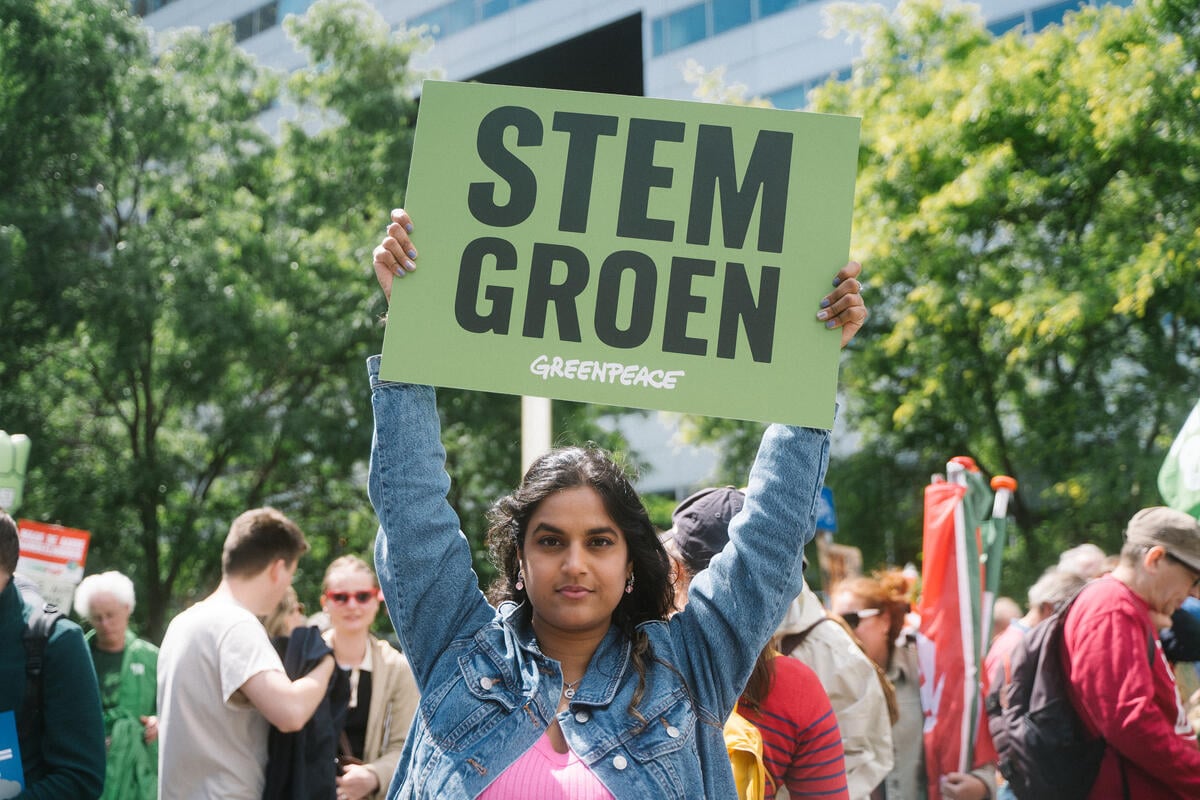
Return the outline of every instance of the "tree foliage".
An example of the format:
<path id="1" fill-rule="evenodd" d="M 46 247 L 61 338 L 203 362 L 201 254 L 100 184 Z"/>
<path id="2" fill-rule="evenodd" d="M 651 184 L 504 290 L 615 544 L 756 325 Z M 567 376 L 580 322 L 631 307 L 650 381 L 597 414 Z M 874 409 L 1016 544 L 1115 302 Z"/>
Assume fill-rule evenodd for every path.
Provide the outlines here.
<path id="1" fill-rule="evenodd" d="M 230 25 L 166 36 L 156 42 L 119 0 L 0 0 L 0 183 L 0 310 L 5 331 L 0 359 L 2 428 L 30 435 L 34 445 L 24 514 L 92 531 L 88 570 L 119 568 L 136 580 L 140 629 L 155 639 L 175 609 L 210 592 L 220 575 L 220 548 L 232 517 L 247 508 L 270 503 L 299 521 L 313 546 L 297 578 L 302 597 L 314 598 L 324 564 L 343 551 L 370 556 L 376 524 L 364 492 L 371 423 L 364 362 L 380 346 L 384 305 L 368 266 L 390 209 L 402 201 L 420 76 L 408 68 L 411 55 L 426 44 L 413 32 L 395 32 L 361 0 L 323 0 L 283 25 L 309 64 L 288 77 L 266 71 L 235 45 Z M 466 476 L 452 496 L 482 554 L 482 508 L 518 477 L 519 407 L 516 398 L 448 392 L 442 402 L 452 474 Z M 557 410 L 561 426 L 579 438 L 595 434 L 590 411 L 565 405 Z"/>
<path id="2" fill-rule="evenodd" d="M 843 367 L 844 417 L 863 438 L 864 448 L 830 467 L 843 538 L 863 547 L 866 565 L 918 557 L 922 486 L 954 455 L 971 455 L 988 474 L 1008 473 L 1021 483 L 1011 510 L 1018 528 L 1009 551 L 1006 587 L 1019 593 L 1066 546 L 1088 539 L 1115 553 L 1124 524 L 1138 507 L 1160 503 L 1154 479 L 1172 438 L 1200 392 L 1200 110 L 1192 4 L 1161 0 L 1154 5 L 1086 7 L 1036 34 L 990 35 L 974 6 L 935 0 L 903 0 L 891 13 L 876 5 L 843 4 L 832 13 L 834 31 L 860 39 L 864 53 L 847 82 L 830 82 L 813 94 L 812 110 L 863 117 L 852 254 L 865 264 L 872 318 Z"/>

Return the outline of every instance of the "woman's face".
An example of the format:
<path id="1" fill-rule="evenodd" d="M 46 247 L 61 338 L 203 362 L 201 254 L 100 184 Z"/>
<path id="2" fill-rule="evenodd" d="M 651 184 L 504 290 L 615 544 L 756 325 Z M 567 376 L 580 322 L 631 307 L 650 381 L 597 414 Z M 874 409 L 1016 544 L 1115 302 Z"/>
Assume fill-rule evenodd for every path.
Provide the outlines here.
<path id="1" fill-rule="evenodd" d="M 613 612 L 624 594 L 626 583 L 632 571 L 627 541 L 623 532 L 608 514 L 600 497 L 592 487 L 575 487 L 554 492 L 541 502 L 529 520 L 520 557 L 526 591 L 532 607 L 534 628 L 541 640 L 548 636 L 593 633 L 603 636 L 610 625 Z"/>
<path id="2" fill-rule="evenodd" d="M 379 591 L 371 575 L 359 569 L 343 568 L 330 573 L 326 581 L 326 590 L 322 597 L 322 608 L 329 616 L 330 624 L 334 631 L 343 634 L 356 634 L 368 632 L 380 608 Z"/>
<path id="3" fill-rule="evenodd" d="M 95 636 L 98 647 L 105 652 L 118 652 L 124 649 L 126 632 L 128 627 L 131 609 L 120 601 L 114 595 L 101 591 L 90 598 L 88 619 L 96 632 Z"/>
<path id="4" fill-rule="evenodd" d="M 882 668 L 886 669 L 888 665 L 888 623 L 887 615 L 874 608 L 863 598 L 847 590 L 842 590 L 835 593 L 831 599 L 831 610 L 835 613 L 847 620 L 862 643 L 865 653 Z"/>

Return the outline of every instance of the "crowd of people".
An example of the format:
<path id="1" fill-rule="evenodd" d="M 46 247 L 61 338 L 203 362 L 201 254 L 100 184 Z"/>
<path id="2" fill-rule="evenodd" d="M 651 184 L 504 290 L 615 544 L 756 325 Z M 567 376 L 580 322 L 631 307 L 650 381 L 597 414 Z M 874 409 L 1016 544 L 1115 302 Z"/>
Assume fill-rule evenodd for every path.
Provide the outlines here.
<path id="1" fill-rule="evenodd" d="M 665 533 L 656 529 L 623 467 L 595 447 L 560 447 L 535 460 L 516 489 L 493 505 L 486 539 L 497 577 L 484 591 L 472 566 L 472 549 L 446 496 L 450 483 L 433 388 L 381 380 L 378 356 L 367 363 L 375 420 L 368 490 L 380 527 L 372 558 L 343 555 L 325 567 L 319 613 L 310 618 L 291 581 L 309 546 L 299 525 L 274 508 L 251 509 L 233 520 L 223 545 L 220 583 L 211 595 L 171 619 L 159 649 L 128 628 L 135 601 L 132 581 L 115 571 L 91 575 L 79 585 L 73 605 L 90 630 L 57 618 L 37 658 L 43 674 L 30 678 L 28 631 L 44 607 L 17 573 L 17 530 L 8 514 L 0 514 L 0 708 L 15 713 L 25 785 L 21 798 L 75 798 L 487 798 L 800 797 L 915 799 L 928 797 L 912 579 L 898 570 L 855 577 L 828 588 L 828 608 L 804 582 L 804 548 L 813 536 L 830 443 L 829 431 L 779 425 L 767 428 L 745 488 L 709 487 L 680 502 Z M 1073 600 L 1065 629 L 1073 701 L 1091 731 L 1109 743 L 1091 797 L 1200 797 L 1200 754 L 1181 694 L 1184 657 L 1200 644 L 1187 620 L 1200 580 L 1200 524 L 1185 514 L 1154 507 L 1130 520 L 1120 555 L 1076 548 L 1030 588 L 1026 613 L 1015 602 L 996 602 L 997 630 L 985 662 L 984 681 L 1002 681 L 1011 651 L 1027 632 Z M 866 318 L 857 263 L 839 270 L 816 315 L 847 344 Z M 384 293 L 416 264 L 411 219 L 397 210 L 373 261 Z M 1008 790 L 993 761 L 938 777 L 937 792 L 948 800 L 998 798 Z M 757 749 L 757 783 L 731 765 L 732 731 Z M 385 606 L 399 646 L 371 633 Z"/>

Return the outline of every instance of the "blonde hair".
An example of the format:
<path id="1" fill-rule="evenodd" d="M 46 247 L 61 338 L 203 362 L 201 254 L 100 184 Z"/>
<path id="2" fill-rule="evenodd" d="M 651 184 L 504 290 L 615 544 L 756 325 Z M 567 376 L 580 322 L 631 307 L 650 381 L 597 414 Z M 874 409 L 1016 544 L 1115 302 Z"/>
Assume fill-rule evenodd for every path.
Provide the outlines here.
<path id="1" fill-rule="evenodd" d="M 324 574 L 322 588 L 327 590 L 330 577 L 336 572 L 343 570 L 359 571 L 367 575 L 371 578 L 374 588 L 380 588 L 375 572 L 365 560 L 355 555 L 346 555 L 338 558 L 329 564 Z"/>
<path id="2" fill-rule="evenodd" d="M 285 637 L 290 635 L 291 629 L 288 622 L 288 618 L 293 612 L 301 609 L 298 594 L 292 586 L 288 586 L 286 593 L 274 609 L 263 619 L 263 623 L 270 637 Z"/>

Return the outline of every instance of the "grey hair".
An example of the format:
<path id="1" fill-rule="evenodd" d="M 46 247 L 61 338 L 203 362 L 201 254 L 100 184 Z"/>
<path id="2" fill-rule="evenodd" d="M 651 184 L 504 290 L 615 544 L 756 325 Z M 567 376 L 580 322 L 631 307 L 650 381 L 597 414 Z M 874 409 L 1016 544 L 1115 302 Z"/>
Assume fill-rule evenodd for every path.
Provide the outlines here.
<path id="1" fill-rule="evenodd" d="M 134 586 L 130 578 L 117 571 L 109 571 L 85 577 L 76 589 L 73 603 L 75 611 L 84 620 L 90 616 L 91 599 L 98 594 L 110 594 L 132 611 L 135 604 L 135 595 Z"/>
<path id="2" fill-rule="evenodd" d="M 1088 579 L 1099 576 L 1103 571 L 1106 555 L 1102 549 L 1091 542 L 1078 545 L 1063 552 L 1060 556 L 1058 567 L 1059 571 L 1065 571 L 1074 573 Z"/>
<path id="3" fill-rule="evenodd" d="M 1079 591 L 1087 582 L 1085 578 L 1073 572 L 1051 568 L 1040 577 L 1028 590 L 1028 599 L 1030 608 L 1037 608 L 1044 604 L 1050 604 L 1056 612 Z"/>

